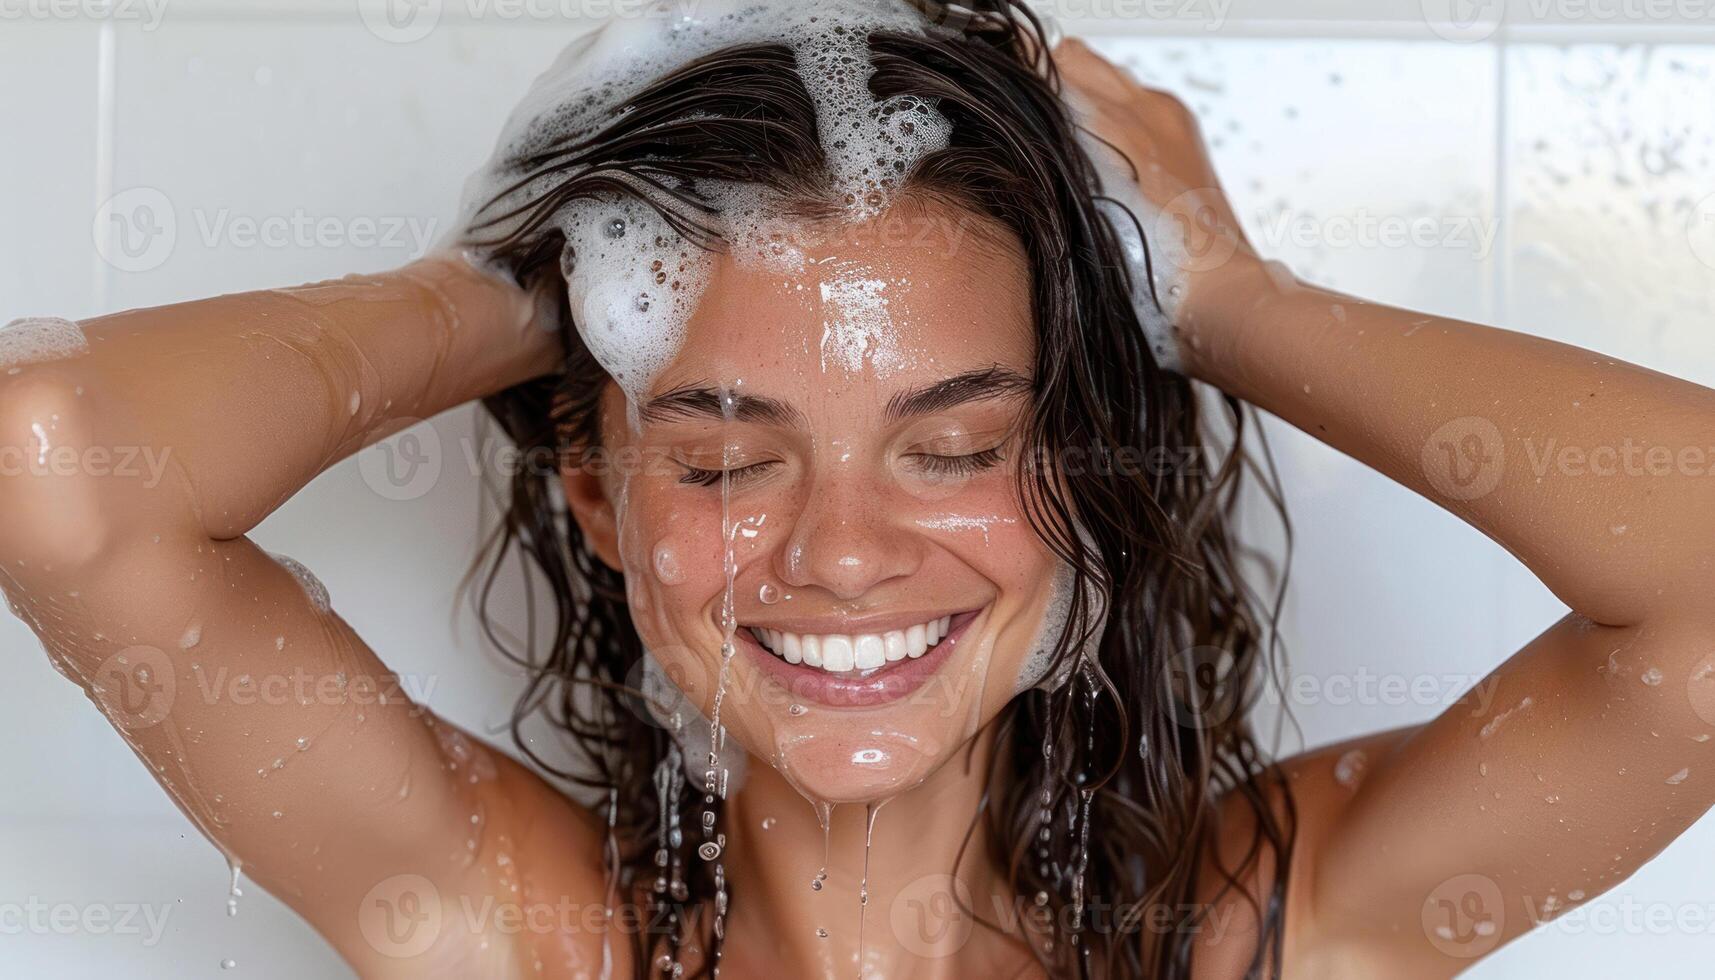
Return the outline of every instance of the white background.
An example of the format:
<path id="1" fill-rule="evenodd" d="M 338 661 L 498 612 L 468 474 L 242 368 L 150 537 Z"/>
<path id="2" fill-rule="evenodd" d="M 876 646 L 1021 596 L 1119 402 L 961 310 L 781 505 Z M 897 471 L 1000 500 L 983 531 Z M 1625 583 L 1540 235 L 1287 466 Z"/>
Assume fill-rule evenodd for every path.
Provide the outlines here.
<path id="1" fill-rule="evenodd" d="M 1213 4 L 1213 0 L 1062 0 L 1069 27 L 1197 108 L 1224 178 L 1259 245 L 1309 278 L 1382 301 L 1528 330 L 1714 385 L 1715 194 L 1715 4 L 1637 0 L 1521 0 L 1498 31 L 1493 6 L 1459 1 Z M 91 16 L 70 0 L 0 0 L 0 322 L 22 315 L 76 316 L 390 267 L 415 257 L 415 243 L 347 241 L 394 218 L 445 232 L 463 176 L 485 159 L 506 109 L 587 18 L 505 16 L 520 7 L 431 1 L 403 31 L 367 29 L 353 2 L 167 2 L 163 18 L 123 0 L 110 18 Z M 165 905 L 168 930 L 155 945 L 136 935 L 17 933 L 0 917 L 0 976 L 297 977 L 349 975 L 316 936 L 255 888 L 227 918 L 225 868 L 76 689 L 56 675 L 25 628 L 5 618 L 0 633 L 6 668 L 0 702 L 0 904 Z M 1437 509 L 1293 431 L 1271 429 L 1298 538 L 1286 624 L 1293 669 L 1317 693 L 1290 706 L 1303 736 L 1287 735 L 1286 751 L 1426 719 L 1564 610 L 1503 551 Z M 354 462 L 327 473 L 256 533 L 263 546 L 302 559 L 328 583 L 338 608 L 396 669 L 423 680 L 435 710 L 479 732 L 505 720 L 518 682 L 478 643 L 468 614 L 455 621 L 456 591 L 479 534 L 477 479 L 465 459 L 473 415 L 463 410 L 422 435 L 441 447 L 442 475 L 416 500 L 394 501 L 373 491 Z M 1715 949 L 1715 824 L 1705 821 L 1634 878 L 1589 908 L 1496 954 L 1473 977 L 1704 976 Z M 121 218 L 163 201 L 177 232 L 130 257 L 104 204 L 118 194 Z M 320 239 L 254 244 L 232 229 L 293 216 L 334 222 Z M 1413 246 L 1348 240 L 1347 230 L 1424 218 L 1431 237 Z M 1379 697 L 1382 677 L 1433 689 L 1434 698 Z M 1458 5 L 1476 20 L 1428 22 Z M 573 1 L 570 10 L 605 11 L 605 0 Z"/>

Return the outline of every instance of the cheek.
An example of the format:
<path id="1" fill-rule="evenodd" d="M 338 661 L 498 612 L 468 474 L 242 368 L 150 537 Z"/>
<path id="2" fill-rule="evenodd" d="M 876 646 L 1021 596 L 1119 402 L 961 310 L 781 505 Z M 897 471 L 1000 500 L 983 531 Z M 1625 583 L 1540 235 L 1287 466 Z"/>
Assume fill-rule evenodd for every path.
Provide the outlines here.
<path id="1" fill-rule="evenodd" d="M 724 586 L 721 508 L 719 498 L 700 488 L 680 485 L 670 477 L 643 475 L 630 478 L 615 495 L 620 555 L 633 619 L 647 647 L 654 649 L 691 640 L 682 633 L 695 628 L 712 596 L 718 596 Z"/>

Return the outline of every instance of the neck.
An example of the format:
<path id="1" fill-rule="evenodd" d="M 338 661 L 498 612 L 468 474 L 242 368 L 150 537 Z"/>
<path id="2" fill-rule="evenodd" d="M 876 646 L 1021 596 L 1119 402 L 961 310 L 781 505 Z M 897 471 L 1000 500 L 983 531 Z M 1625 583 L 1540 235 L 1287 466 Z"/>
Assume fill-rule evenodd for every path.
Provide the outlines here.
<path id="1" fill-rule="evenodd" d="M 734 898 L 728 936 L 740 936 L 750 951 L 727 948 L 747 962 L 767 960 L 788 976 L 848 978 L 932 978 L 967 974 L 977 943 L 994 944 L 999 937 L 986 929 L 974 934 L 968 917 L 951 904 L 955 890 L 981 914 L 993 897 L 1009 895 L 989 861 L 987 837 L 980 822 L 973 828 L 993 752 L 993 733 L 979 735 L 969 755 L 962 750 L 922 784 L 887 801 L 833 805 L 825 833 L 816 805 L 802 797 L 768 763 L 753 758 L 745 786 L 729 803 L 727 870 Z"/>

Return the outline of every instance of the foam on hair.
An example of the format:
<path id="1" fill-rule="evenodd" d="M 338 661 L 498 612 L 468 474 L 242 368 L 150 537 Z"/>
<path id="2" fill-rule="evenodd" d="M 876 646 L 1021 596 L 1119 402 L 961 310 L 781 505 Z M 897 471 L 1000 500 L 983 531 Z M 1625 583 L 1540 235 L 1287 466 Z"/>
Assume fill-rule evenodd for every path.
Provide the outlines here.
<path id="1" fill-rule="evenodd" d="M 638 93 L 651 82 L 704 56 L 738 45 L 782 45 L 793 50 L 799 75 L 815 107 L 836 219 L 860 221 L 885 211 L 895 189 L 922 157 L 947 145 L 952 126 L 932 102 L 910 96 L 877 100 L 868 89 L 873 73 L 868 37 L 877 30 L 930 37 L 935 29 L 919 9 L 902 0 L 699 0 L 694 4 L 662 3 L 641 16 L 614 20 L 569 46 L 532 88 L 507 121 L 492 161 L 466 184 L 462 226 L 468 229 L 488 202 L 503 200 L 507 211 L 549 191 L 564 175 L 549 175 L 508 191 L 517 177 L 509 165 L 534 149 L 587 136 L 611 117 L 612 108 Z M 673 359 L 708 280 L 713 256 L 677 232 L 647 204 L 628 195 L 613 193 L 572 202 L 552 222 L 567 238 L 563 258 L 570 308 L 589 351 L 622 388 L 634 410 L 655 375 Z M 758 188 L 735 188 L 703 180 L 692 189 L 716 208 L 711 227 L 741 261 L 790 262 L 794 256 L 776 229 L 790 221 L 785 210 Z"/>

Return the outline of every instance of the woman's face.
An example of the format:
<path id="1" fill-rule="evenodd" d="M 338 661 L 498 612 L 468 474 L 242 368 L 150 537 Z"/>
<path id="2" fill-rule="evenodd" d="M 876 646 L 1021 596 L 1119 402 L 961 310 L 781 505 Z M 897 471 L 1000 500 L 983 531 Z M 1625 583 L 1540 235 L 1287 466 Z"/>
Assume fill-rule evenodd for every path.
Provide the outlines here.
<path id="1" fill-rule="evenodd" d="M 721 256 L 675 360 L 653 382 L 633 428 L 620 390 L 610 384 L 603 403 L 605 467 L 568 480 L 574 511 L 600 554 L 624 572 L 633 620 L 651 656 L 703 714 L 728 729 L 727 753 L 741 748 L 773 764 L 805 795 L 830 803 L 885 799 L 924 780 L 1019 692 L 1037 681 L 1063 612 L 1068 573 L 1026 523 L 1016 491 L 1018 428 L 1030 405 L 1034 341 L 1028 270 L 1015 239 L 1001 227 L 944 206 L 902 205 L 871 223 L 821 233 L 802 249 L 803 262 L 762 263 Z M 728 610 L 735 623 L 729 655 L 723 657 Z"/>

